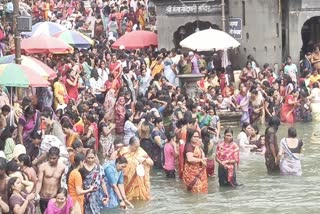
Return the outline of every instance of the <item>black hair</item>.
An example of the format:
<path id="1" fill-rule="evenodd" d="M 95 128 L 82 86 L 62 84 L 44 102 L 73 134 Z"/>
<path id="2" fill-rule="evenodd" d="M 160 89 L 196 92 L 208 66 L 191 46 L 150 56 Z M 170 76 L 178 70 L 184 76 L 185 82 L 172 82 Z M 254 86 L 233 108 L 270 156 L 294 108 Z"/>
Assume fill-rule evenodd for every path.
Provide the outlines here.
<path id="1" fill-rule="evenodd" d="M 297 132 L 295 128 L 294 127 L 290 127 L 288 130 L 288 137 L 291 138 L 296 138 L 297 136 Z"/>
<path id="2" fill-rule="evenodd" d="M 18 177 L 11 177 L 8 181 L 7 185 L 8 189 L 8 198 L 10 198 L 13 193 L 13 191 L 12 187 L 15 183 L 17 181 Z"/>
<path id="3" fill-rule="evenodd" d="M 37 131 L 33 131 L 30 135 L 31 140 L 32 139 L 36 139 L 41 140 L 42 138 L 42 134 L 38 133 Z"/>
<path id="4" fill-rule="evenodd" d="M 63 193 L 66 198 L 67 198 L 68 194 L 68 192 L 66 188 L 61 187 L 61 188 L 58 189 L 57 194 L 57 195 L 61 193 Z"/>
<path id="5" fill-rule="evenodd" d="M 252 127 L 256 132 L 256 134 L 259 134 L 259 127 L 255 124 L 253 124 Z"/>
<path id="6" fill-rule="evenodd" d="M 208 128 L 207 127 L 203 127 L 201 130 L 201 137 L 204 148 L 203 149 L 205 155 L 209 154 L 208 153 L 208 149 L 210 142 L 210 135 L 208 131 Z"/>
<path id="7" fill-rule="evenodd" d="M 172 139 L 175 139 L 173 138 L 177 135 L 172 131 L 171 131 L 167 134 L 167 138 L 168 142 Z"/>
<path id="8" fill-rule="evenodd" d="M 115 162 L 117 164 L 127 164 L 128 162 L 126 158 L 122 156 L 121 156 L 117 158 Z"/>
<path id="9" fill-rule="evenodd" d="M 11 110 L 11 109 L 8 105 L 4 105 L 3 107 L 2 105 L 1 112 L 10 112 Z"/>
<path id="10" fill-rule="evenodd" d="M 231 133 L 233 136 L 233 131 L 230 127 L 226 129 L 225 130 L 224 135 L 228 133 Z"/>
<path id="11" fill-rule="evenodd" d="M 12 134 L 9 126 L 7 126 L 2 132 L 0 136 L 0 150 L 4 151 L 5 146 L 6 142 L 7 139 L 12 137 Z"/>
<path id="12" fill-rule="evenodd" d="M 125 121 L 129 120 L 129 118 L 134 114 L 130 111 L 127 111 L 125 115 Z"/>
<path id="13" fill-rule="evenodd" d="M 161 117 L 156 117 L 154 120 L 154 125 L 156 125 L 162 122 L 163 121 Z"/>
<path id="14" fill-rule="evenodd" d="M 278 117 L 274 116 L 270 118 L 268 123 L 269 127 L 273 127 L 278 128 L 280 124 L 280 119 Z"/>
<path id="15" fill-rule="evenodd" d="M 7 160 L 5 158 L 1 157 L 0 158 L 0 170 L 2 171 L 6 170 L 7 166 Z"/>
<path id="16" fill-rule="evenodd" d="M 29 155 L 25 154 L 20 154 L 18 157 L 19 162 L 23 162 L 23 165 L 28 167 L 32 167 L 32 163 L 30 158 Z"/>
<path id="17" fill-rule="evenodd" d="M 245 132 L 245 129 L 251 124 L 248 122 L 243 122 L 242 126 L 241 131 Z"/>
<path id="18" fill-rule="evenodd" d="M 70 174 L 72 171 L 73 170 L 79 166 L 82 160 L 83 161 L 85 160 L 85 156 L 81 153 L 77 153 L 74 158 L 74 163 L 69 169 L 66 176 L 67 183 L 68 183 Z"/>
<path id="19" fill-rule="evenodd" d="M 46 118 L 52 119 L 53 115 L 53 112 L 49 110 L 46 110 L 42 112 L 41 115 L 42 116 Z"/>
<path id="20" fill-rule="evenodd" d="M 55 156 L 59 156 L 60 154 L 60 149 L 56 147 L 51 147 L 48 152 L 48 156 L 52 156 L 50 157 Z"/>

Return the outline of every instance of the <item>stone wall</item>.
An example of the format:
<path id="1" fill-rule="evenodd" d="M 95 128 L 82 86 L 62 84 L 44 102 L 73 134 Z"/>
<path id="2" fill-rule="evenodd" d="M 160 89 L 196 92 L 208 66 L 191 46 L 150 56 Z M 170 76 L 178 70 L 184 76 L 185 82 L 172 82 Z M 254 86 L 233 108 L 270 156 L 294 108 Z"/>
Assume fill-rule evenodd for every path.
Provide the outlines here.
<path id="1" fill-rule="evenodd" d="M 240 40 L 241 46 L 237 49 L 231 52 L 231 56 L 233 67 L 238 68 L 236 67 L 242 68 L 246 62 L 246 58 L 249 54 L 254 56 L 254 57 L 261 66 L 265 63 L 273 64 L 281 62 L 282 50 L 281 14 L 279 11 L 279 4 L 278 0 L 229 0 L 229 16 L 231 17 L 242 18 L 243 25 L 242 32 L 242 39 Z"/>

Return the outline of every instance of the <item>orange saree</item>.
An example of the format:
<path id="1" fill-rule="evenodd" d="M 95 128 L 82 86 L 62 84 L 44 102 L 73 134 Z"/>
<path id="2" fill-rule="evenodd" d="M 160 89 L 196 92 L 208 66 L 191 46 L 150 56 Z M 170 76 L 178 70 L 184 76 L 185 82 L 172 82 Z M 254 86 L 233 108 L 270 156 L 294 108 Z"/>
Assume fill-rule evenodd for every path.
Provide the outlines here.
<path id="1" fill-rule="evenodd" d="M 184 166 L 183 180 L 186 186 L 188 191 L 199 193 L 207 193 L 208 191 L 208 184 L 206 168 L 202 163 L 191 163 L 186 160 Z M 188 144 L 185 146 L 190 148 L 186 148 L 186 151 L 189 152 L 193 150 L 193 154 L 195 158 L 200 158 L 200 159 L 204 158 L 204 154 L 201 148 L 198 146 L 193 147 L 193 146 Z"/>
<path id="2" fill-rule="evenodd" d="M 126 197 L 129 201 L 132 200 L 149 200 L 150 198 L 150 166 L 146 164 L 143 164 L 145 173 L 145 175 L 141 177 L 137 175 L 136 170 L 137 165 L 138 167 L 139 161 L 140 161 L 148 157 L 147 153 L 146 153 L 140 146 L 136 152 L 130 152 L 129 148 L 127 147 L 123 147 L 125 148 L 122 148 L 119 154 L 127 159 L 128 163 L 125 169 L 124 170 L 124 185 L 125 189 Z"/>

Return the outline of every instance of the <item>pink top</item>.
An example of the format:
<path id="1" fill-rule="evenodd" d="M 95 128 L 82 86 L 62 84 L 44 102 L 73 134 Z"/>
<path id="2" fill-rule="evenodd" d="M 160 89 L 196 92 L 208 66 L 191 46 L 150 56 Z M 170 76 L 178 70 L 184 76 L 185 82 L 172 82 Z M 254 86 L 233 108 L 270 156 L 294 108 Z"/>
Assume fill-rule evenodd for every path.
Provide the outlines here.
<path id="1" fill-rule="evenodd" d="M 166 143 L 164 147 L 164 151 L 165 163 L 163 168 L 167 170 L 175 170 L 175 151 L 173 145 L 169 143 Z"/>
<path id="2" fill-rule="evenodd" d="M 48 204 L 46 211 L 45 209 L 45 214 L 69 214 L 73 206 L 73 202 L 71 197 L 69 196 L 68 195 L 67 200 L 65 206 L 61 208 L 58 208 L 55 204 L 55 199 L 51 199 Z"/>

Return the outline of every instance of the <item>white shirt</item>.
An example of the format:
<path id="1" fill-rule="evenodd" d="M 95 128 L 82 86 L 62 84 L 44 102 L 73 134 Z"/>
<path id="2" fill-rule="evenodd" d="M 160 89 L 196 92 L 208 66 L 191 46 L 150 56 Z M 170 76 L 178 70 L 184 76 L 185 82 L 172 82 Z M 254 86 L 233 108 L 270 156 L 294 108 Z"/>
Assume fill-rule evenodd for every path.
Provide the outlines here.
<path id="1" fill-rule="evenodd" d="M 90 78 L 89 83 L 90 83 L 90 87 L 91 87 L 93 91 L 91 92 L 94 94 L 99 94 L 103 93 L 98 90 L 98 89 L 102 89 L 104 85 L 104 83 L 103 83 L 101 78 L 98 78 L 97 82 L 94 78 Z"/>

